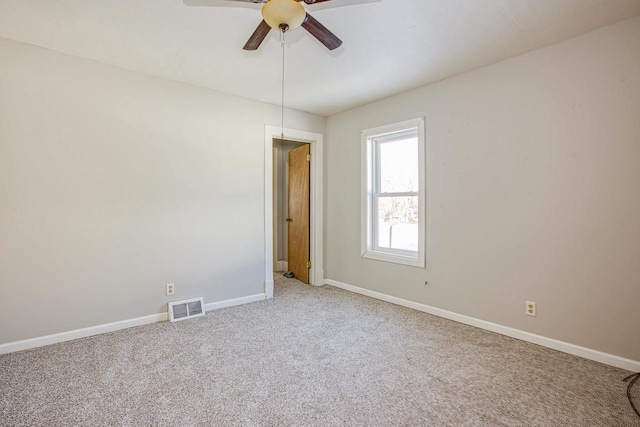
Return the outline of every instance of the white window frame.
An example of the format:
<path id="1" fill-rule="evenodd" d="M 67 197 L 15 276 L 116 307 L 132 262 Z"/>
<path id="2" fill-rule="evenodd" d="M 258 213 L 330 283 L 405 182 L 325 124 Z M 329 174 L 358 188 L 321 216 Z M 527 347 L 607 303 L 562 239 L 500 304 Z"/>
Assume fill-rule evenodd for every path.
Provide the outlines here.
<path id="1" fill-rule="evenodd" d="M 361 256 L 365 258 L 425 268 L 426 216 L 426 167 L 425 144 L 425 121 L 423 117 L 365 130 L 361 132 L 361 212 Z M 377 139 L 384 140 L 386 136 L 390 137 L 394 134 L 399 134 L 411 131 L 417 131 L 418 139 L 418 166 L 419 180 L 417 192 L 388 193 L 373 193 L 379 185 L 378 181 L 380 166 L 377 151 L 380 143 Z M 410 251 L 377 247 L 376 230 L 374 218 L 377 218 L 377 212 L 376 200 L 380 197 L 397 196 L 418 196 L 418 251 Z"/>

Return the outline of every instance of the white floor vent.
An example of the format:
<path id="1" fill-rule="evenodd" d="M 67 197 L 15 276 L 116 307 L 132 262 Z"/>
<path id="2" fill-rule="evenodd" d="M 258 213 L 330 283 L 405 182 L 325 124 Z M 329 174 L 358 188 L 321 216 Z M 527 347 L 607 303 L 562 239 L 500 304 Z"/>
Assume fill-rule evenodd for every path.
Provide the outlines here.
<path id="1" fill-rule="evenodd" d="M 204 316 L 205 314 L 204 301 L 202 297 L 185 300 L 172 302 L 168 303 L 168 308 L 170 321 L 173 322 L 195 317 Z"/>

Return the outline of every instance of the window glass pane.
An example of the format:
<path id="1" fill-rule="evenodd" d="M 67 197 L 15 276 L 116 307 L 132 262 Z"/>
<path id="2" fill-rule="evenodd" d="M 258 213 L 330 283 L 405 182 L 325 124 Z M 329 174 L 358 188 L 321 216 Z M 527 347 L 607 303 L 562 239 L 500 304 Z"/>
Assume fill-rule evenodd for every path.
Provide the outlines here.
<path id="1" fill-rule="evenodd" d="M 418 251 L 418 196 L 410 197 L 379 197 L 377 200 L 377 206 L 378 218 L 376 219 L 377 229 L 377 247 L 414 251 Z"/>
<path id="2" fill-rule="evenodd" d="M 380 187 L 379 192 L 383 193 L 390 192 L 407 192 L 418 191 L 418 141 L 417 137 L 413 136 L 405 139 L 396 140 L 391 142 L 379 142 L 380 169 L 379 173 L 380 177 Z"/>

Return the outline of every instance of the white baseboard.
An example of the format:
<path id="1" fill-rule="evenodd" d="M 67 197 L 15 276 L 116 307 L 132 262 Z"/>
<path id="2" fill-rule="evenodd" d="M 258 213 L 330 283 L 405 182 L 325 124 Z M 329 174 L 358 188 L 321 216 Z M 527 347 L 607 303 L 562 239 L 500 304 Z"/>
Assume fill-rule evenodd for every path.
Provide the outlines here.
<path id="1" fill-rule="evenodd" d="M 0 354 L 4 354 L 48 345 L 115 331 L 137 326 L 164 321 L 168 320 L 168 313 L 164 312 L 157 314 L 105 324 L 44 336 L 2 344 L 0 344 Z"/>
<path id="2" fill-rule="evenodd" d="M 572 344 L 528 332 L 479 319 L 419 303 L 358 287 L 333 280 L 325 279 L 326 284 L 342 289 L 427 313 L 451 320 L 511 337 L 584 358 L 631 371 L 640 372 L 640 361 L 633 360 Z"/>
<path id="3" fill-rule="evenodd" d="M 134 327 L 168 320 L 168 312 L 162 312 L 157 314 L 100 325 L 44 336 L 2 344 L 0 344 L 0 354 L 5 354 L 77 339 Z M 265 294 L 255 295 L 205 304 L 205 311 L 211 311 L 217 309 L 239 305 L 264 300 Z"/>
<path id="4" fill-rule="evenodd" d="M 205 311 L 210 311 L 222 308 L 230 307 L 265 300 L 266 297 L 264 293 L 262 293 L 244 297 L 226 300 L 207 304 L 205 304 Z"/>
<path id="5" fill-rule="evenodd" d="M 264 295 L 266 299 L 273 298 L 274 294 L 274 280 L 266 280 L 264 284 Z"/>
<path id="6" fill-rule="evenodd" d="M 315 269 L 314 272 L 313 285 L 316 286 L 321 286 L 325 283 L 324 278 L 324 270 L 322 269 Z"/>
<path id="7" fill-rule="evenodd" d="M 284 272 L 288 271 L 288 261 L 279 260 L 275 262 L 275 271 L 284 271 Z"/>

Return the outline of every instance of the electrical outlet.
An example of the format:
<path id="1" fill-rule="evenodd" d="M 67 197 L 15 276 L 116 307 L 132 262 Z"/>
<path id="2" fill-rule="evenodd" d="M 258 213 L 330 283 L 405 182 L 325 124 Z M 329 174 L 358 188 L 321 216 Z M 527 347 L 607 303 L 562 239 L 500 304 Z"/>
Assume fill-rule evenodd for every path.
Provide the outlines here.
<path id="1" fill-rule="evenodd" d="M 173 295 L 174 293 L 174 283 L 168 283 L 170 284 L 166 284 L 166 295 L 169 296 Z"/>
<path id="2" fill-rule="evenodd" d="M 526 301 L 526 305 L 525 312 L 527 315 L 535 317 L 537 315 L 537 311 L 536 302 L 528 301 Z"/>

